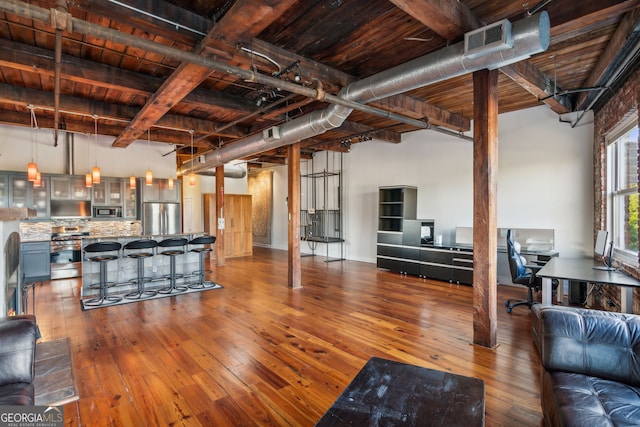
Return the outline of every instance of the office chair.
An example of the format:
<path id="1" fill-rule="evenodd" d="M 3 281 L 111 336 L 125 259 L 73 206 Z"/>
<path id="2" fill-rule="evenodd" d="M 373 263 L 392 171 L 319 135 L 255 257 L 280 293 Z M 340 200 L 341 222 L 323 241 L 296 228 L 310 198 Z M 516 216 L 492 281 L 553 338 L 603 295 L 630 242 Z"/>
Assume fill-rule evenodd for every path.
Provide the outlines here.
<path id="1" fill-rule="evenodd" d="M 525 285 L 528 289 L 527 300 L 516 300 L 518 301 L 507 300 L 505 304 L 508 313 L 511 313 L 513 308 L 520 305 L 526 305 L 530 308 L 535 303 L 533 299 L 533 290 L 538 291 L 541 286 L 541 279 L 536 277 L 536 273 L 543 267 L 540 265 L 530 265 L 526 263 L 526 259 L 520 254 L 520 244 L 512 239 L 512 230 L 507 230 L 507 251 L 511 275 L 513 283 Z"/>

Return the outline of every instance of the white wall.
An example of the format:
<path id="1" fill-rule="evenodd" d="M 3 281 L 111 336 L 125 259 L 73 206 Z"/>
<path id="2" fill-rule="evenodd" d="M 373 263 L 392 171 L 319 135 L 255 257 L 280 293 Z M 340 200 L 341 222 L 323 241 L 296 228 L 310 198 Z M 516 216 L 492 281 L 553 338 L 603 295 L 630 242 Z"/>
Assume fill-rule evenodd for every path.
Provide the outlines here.
<path id="1" fill-rule="evenodd" d="M 558 117 L 546 106 L 499 115 L 498 223 L 498 227 L 551 228 L 555 230 L 555 246 L 562 256 L 577 257 L 592 253 L 593 244 L 592 119 L 572 129 L 569 124 L 559 122 Z M 353 145 L 350 153 L 345 155 L 343 172 L 345 229 L 345 255 L 347 259 L 375 262 L 378 206 L 378 186 L 411 185 L 418 188 L 418 218 L 434 218 L 436 225 L 436 234 L 442 234 L 445 240 L 453 240 L 456 226 L 473 226 L 473 194 L 472 143 L 431 131 L 419 131 L 404 135 L 401 144 L 372 141 Z M 274 175 L 274 201 L 273 248 L 287 249 L 287 209 L 283 202 L 287 191 L 287 167 L 276 167 Z M 337 256 L 338 245 L 330 246 L 330 256 Z M 324 256 L 326 248 L 320 247 L 315 253 Z M 306 250 L 304 242 L 300 249 Z"/>

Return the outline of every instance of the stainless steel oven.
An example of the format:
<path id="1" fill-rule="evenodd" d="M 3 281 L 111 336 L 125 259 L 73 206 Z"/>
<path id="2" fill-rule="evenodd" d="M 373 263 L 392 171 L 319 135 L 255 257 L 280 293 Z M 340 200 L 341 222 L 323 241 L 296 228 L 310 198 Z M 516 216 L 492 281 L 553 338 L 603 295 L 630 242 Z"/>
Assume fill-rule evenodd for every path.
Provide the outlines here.
<path id="1" fill-rule="evenodd" d="M 67 226 L 61 226 L 52 228 L 51 249 L 50 259 L 51 263 L 51 279 L 58 279 L 78 277 L 82 276 L 82 251 L 81 238 L 89 235 L 89 233 L 84 227 L 76 226 L 71 227 Z"/>

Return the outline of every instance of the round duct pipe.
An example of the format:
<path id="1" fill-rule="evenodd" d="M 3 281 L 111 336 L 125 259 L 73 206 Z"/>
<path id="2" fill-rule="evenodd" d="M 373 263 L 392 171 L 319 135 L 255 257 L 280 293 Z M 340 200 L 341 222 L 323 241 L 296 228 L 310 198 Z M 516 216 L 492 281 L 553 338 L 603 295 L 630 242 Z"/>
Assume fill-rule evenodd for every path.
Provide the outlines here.
<path id="1" fill-rule="evenodd" d="M 224 177 L 227 178 L 239 179 L 244 178 L 247 174 L 246 169 L 236 166 L 232 166 L 224 165 Z M 197 174 L 207 176 L 216 176 L 216 168 L 212 168 L 197 172 Z"/>

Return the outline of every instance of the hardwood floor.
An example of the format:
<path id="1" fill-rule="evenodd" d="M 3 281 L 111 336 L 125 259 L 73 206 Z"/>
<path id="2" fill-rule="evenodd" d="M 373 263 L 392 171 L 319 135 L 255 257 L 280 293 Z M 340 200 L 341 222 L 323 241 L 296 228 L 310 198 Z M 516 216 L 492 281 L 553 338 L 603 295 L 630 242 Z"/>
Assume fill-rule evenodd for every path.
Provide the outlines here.
<path id="1" fill-rule="evenodd" d="M 252 257 L 227 259 L 224 267 L 215 267 L 210 277 L 225 287 L 221 289 L 82 312 L 80 308 L 78 279 L 47 282 L 36 289 L 36 314 L 43 342 L 69 336 L 79 401 L 64 406 L 66 426 L 89 425 L 155 426 L 159 425 L 228 426 L 270 425 L 275 426 L 313 426 L 370 357 L 376 356 L 483 379 L 486 384 L 486 426 L 541 426 L 539 359 L 531 338 L 529 312 L 524 306 L 507 315 L 502 302 L 510 297 L 525 297 L 525 289 L 505 286 L 498 286 L 498 347 L 492 350 L 472 345 L 472 288 L 380 271 L 373 264 L 351 261 L 325 263 L 323 257 L 302 257 L 302 290 L 287 289 L 287 252 L 256 247 Z"/>

